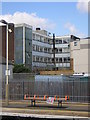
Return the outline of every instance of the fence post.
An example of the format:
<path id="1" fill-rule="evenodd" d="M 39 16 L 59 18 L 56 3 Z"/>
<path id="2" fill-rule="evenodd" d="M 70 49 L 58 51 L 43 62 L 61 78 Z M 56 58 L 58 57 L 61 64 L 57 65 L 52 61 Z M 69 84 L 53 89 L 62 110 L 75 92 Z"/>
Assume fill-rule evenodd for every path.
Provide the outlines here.
<path id="1" fill-rule="evenodd" d="M 63 79 L 62 82 L 62 98 L 64 96 L 63 93 Z"/>
<path id="2" fill-rule="evenodd" d="M 50 95 L 50 89 L 49 78 L 48 79 L 48 95 Z"/>
<path id="3" fill-rule="evenodd" d="M 22 83 L 22 99 L 24 99 L 24 80 Z"/>
<path id="4" fill-rule="evenodd" d="M 74 80 L 73 78 L 72 85 L 72 100 L 74 103 Z"/>

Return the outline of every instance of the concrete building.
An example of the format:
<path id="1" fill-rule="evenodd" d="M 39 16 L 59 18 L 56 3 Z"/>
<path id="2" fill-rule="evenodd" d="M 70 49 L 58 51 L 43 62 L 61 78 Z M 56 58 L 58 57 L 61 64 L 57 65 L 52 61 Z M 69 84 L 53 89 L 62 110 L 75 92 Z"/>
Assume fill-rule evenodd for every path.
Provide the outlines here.
<path id="1" fill-rule="evenodd" d="M 53 37 L 45 30 L 40 30 L 40 28 L 36 28 L 36 29 L 37 30 L 33 31 L 31 26 L 26 24 L 18 24 L 16 25 L 15 26 L 15 63 L 18 64 L 26 64 L 24 65 L 28 66 L 34 70 L 45 70 L 47 69 L 52 70 L 54 66 L 57 70 L 58 70 L 62 68 L 70 68 L 70 45 L 71 35 L 65 36 L 55 36 L 55 63 L 54 65 L 53 58 L 54 57 L 53 50 Z"/>
<path id="2" fill-rule="evenodd" d="M 55 54 L 55 59 L 56 67 L 57 69 L 66 68 L 70 68 L 70 44 L 71 36 L 69 35 L 65 36 L 56 36 L 55 39 L 55 49 L 56 47 Z"/>
<path id="3" fill-rule="evenodd" d="M 24 24 L 16 24 L 15 27 L 15 40 L 14 44 L 15 48 L 14 46 L 15 50 L 14 48 L 15 53 L 14 60 L 15 60 L 15 64 L 24 64 L 30 68 L 32 69 L 32 27 L 30 25 Z"/>
<path id="4" fill-rule="evenodd" d="M 33 31 L 32 44 L 32 49 L 33 63 L 32 62 L 33 66 L 33 69 L 37 69 L 38 68 L 40 70 L 44 69 L 43 70 L 47 69 L 47 66 L 50 70 L 51 69 L 53 65 L 52 60 L 52 46 L 51 48 L 52 43 L 52 39 L 48 34 L 48 32 L 44 30 L 40 30 L 40 28 L 37 28 L 36 31 Z"/>
<path id="5" fill-rule="evenodd" d="M 81 40 L 77 39 L 77 40 L 70 43 L 70 52 L 71 56 L 70 56 L 73 60 L 74 73 L 80 73 L 78 74 L 84 73 L 82 74 L 86 73 L 84 74 L 90 74 L 89 67 L 90 67 L 89 60 L 90 45 L 90 38 L 86 38 L 84 39 L 79 39 Z"/>

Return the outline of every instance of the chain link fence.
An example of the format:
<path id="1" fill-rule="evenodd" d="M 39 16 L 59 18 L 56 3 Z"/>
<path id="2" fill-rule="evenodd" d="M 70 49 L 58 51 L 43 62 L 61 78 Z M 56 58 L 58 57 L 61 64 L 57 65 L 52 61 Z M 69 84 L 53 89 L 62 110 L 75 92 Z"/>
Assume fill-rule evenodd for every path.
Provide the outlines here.
<path id="1" fill-rule="evenodd" d="M 89 94 L 90 82 L 87 80 L 81 80 L 80 78 L 76 79 L 74 78 L 72 79 L 71 77 L 71 79 L 59 81 L 53 81 L 48 79 L 47 81 L 40 81 L 36 80 L 30 81 L 10 81 L 9 84 L 9 100 L 23 100 L 25 94 L 29 94 L 30 96 L 37 95 L 42 96 L 46 95 L 50 96 L 59 95 L 59 97 L 65 97 L 65 95 L 67 95 L 71 98 L 70 99 L 69 101 L 74 102 L 89 102 L 89 96 L 90 98 Z M 5 82 L 2 82 L 2 98 L 5 99 L 5 93 L 6 89 L 5 85 L 6 86 Z"/>

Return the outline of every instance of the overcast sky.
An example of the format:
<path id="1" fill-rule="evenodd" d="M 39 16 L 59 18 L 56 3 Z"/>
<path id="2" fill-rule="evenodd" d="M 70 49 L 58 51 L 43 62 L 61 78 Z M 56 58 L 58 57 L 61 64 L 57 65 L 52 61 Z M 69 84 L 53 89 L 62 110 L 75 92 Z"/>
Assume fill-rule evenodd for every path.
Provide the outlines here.
<path id="1" fill-rule="evenodd" d="M 88 3 L 86 2 L 82 2 L 82 0 L 78 0 L 77 2 L 2 2 L 2 14 L 0 15 L 0 19 L 4 19 L 8 22 L 21 23 L 25 23 L 29 24 L 33 26 L 33 29 L 37 28 L 35 27 L 39 27 L 42 29 L 48 30 L 49 32 L 54 33 L 59 36 L 63 35 L 67 35 L 71 34 L 75 35 L 79 37 L 87 37 L 88 35 Z"/>

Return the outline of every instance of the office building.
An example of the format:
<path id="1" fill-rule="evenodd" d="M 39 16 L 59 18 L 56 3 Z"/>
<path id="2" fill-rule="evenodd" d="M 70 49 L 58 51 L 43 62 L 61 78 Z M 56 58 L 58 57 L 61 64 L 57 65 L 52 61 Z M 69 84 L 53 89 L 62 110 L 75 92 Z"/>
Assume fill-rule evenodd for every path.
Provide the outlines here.
<path id="1" fill-rule="evenodd" d="M 33 69 L 36 69 L 43 70 L 41 69 L 46 70 L 48 67 L 48 69 L 52 69 L 53 64 L 52 61 L 52 46 L 51 48 L 52 43 L 52 39 L 48 34 L 48 32 L 44 30 L 40 30 L 40 28 L 37 28 L 36 31 L 33 31 L 32 44 L 32 49 L 33 63 Z"/>
<path id="2" fill-rule="evenodd" d="M 14 60 L 15 60 L 15 64 L 23 64 L 32 69 L 32 27 L 30 25 L 24 24 L 16 24 L 15 27 L 15 40 L 14 44 L 15 48 L 14 46 L 15 50 L 14 48 L 15 53 Z"/>
<path id="3" fill-rule="evenodd" d="M 18 64 L 24 64 L 29 67 L 34 71 L 43 70 L 61 70 L 62 68 L 66 69 L 70 69 L 71 67 L 70 49 L 70 41 L 74 39 L 76 39 L 75 36 L 70 35 L 60 36 L 55 36 L 55 40 L 54 42 L 54 37 L 52 33 L 51 35 L 45 30 L 41 30 L 40 28 L 36 28 L 36 30 L 32 30 L 32 26 L 25 24 L 16 24 L 15 27 L 15 63 Z"/>

